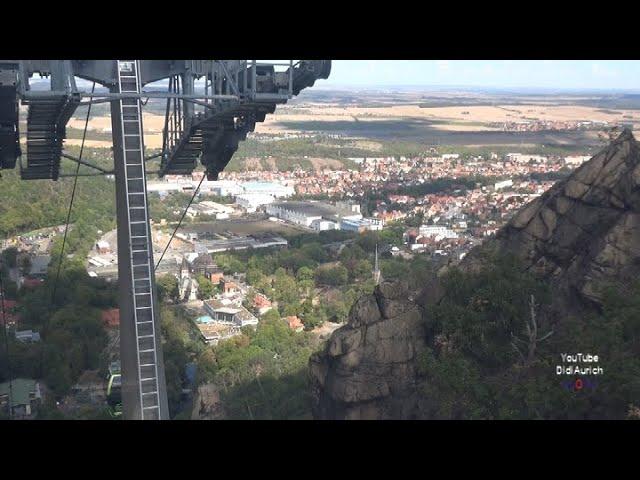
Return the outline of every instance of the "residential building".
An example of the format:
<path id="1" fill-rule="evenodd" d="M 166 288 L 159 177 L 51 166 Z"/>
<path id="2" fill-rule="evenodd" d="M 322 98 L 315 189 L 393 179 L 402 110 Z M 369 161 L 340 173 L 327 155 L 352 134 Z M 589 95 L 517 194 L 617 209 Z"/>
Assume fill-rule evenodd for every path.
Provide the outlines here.
<path id="1" fill-rule="evenodd" d="M 119 308 L 114 308 L 110 309 L 101 311 L 101 318 L 105 327 L 111 329 L 115 329 L 119 328 L 120 319 Z"/>
<path id="2" fill-rule="evenodd" d="M 256 293 L 253 299 L 253 308 L 257 311 L 259 315 L 264 315 L 265 313 L 273 308 L 271 301 L 264 295 L 260 293 Z"/>
<path id="3" fill-rule="evenodd" d="M 51 255 L 36 255 L 31 258 L 31 263 L 30 276 L 38 278 L 42 278 L 46 277 L 49 264 L 51 260 Z"/>
<path id="4" fill-rule="evenodd" d="M 295 331 L 298 332 L 302 331 L 304 329 L 304 325 L 301 321 L 297 316 L 288 316 L 284 318 L 284 320 L 290 329 Z"/>
<path id="5" fill-rule="evenodd" d="M 546 163 L 548 160 L 547 156 L 527 154 L 517 153 L 508 153 L 506 156 L 506 160 L 512 162 L 520 164 L 537 163 Z"/>
<path id="6" fill-rule="evenodd" d="M 205 246 L 204 252 L 199 254 L 196 258 L 192 260 L 190 267 L 191 273 L 195 275 L 202 275 L 207 278 L 211 280 L 212 275 L 222 273 L 222 270 L 217 266 L 213 260 L 212 256 L 207 252 Z"/>
<path id="7" fill-rule="evenodd" d="M 232 325 L 239 327 L 252 326 L 256 326 L 258 323 L 258 319 L 245 308 L 241 305 L 232 307 L 225 306 L 218 300 L 212 299 L 204 302 L 204 308 L 214 322 Z"/>
<path id="8" fill-rule="evenodd" d="M 32 418 L 35 413 L 41 398 L 40 384 L 35 380 L 31 379 L 18 378 L 0 384 L 0 409 L 4 412 L 9 412 L 10 407 L 12 419 L 25 419 Z"/>
<path id="9" fill-rule="evenodd" d="M 235 293 L 239 291 L 239 287 L 238 286 L 234 281 L 227 279 L 223 278 L 220 282 L 220 285 L 224 294 L 231 294 Z"/>
<path id="10" fill-rule="evenodd" d="M 96 242 L 96 250 L 97 250 L 99 254 L 105 254 L 110 253 L 110 246 L 108 242 L 103 240 Z"/>
<path id="11" fill-rule="evenodd" d="M 31 330 L 24 330 L 20 331 L 15 331 L 15 338 L 19 341 L 23 343 L 31 343 L 40 341 L 40 336 L 39 332 L 35 332 Z"/>

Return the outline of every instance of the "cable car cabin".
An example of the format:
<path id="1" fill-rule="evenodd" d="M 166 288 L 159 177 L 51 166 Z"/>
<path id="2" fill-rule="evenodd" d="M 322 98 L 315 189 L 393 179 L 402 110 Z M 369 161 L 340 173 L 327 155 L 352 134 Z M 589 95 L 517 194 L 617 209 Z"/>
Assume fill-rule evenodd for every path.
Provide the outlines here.
<path id="1" fill-rule="evenodd" d="M 121 379 L 121 374 L 119 373 L 117 374 L 111 375 L 109 381 L 107 389 L 107 401 L 109 408 L 109 412 L 113 417 L 117 417 L 122 415 L 122 399 L 121 388 L 122 384 Z"/>
<path id="2" fill-rule="evenodd" d="M 121 366 L 120 361 L 117 361 L 117 360 L 110 363 L 108 372 L 107 379 L 110 379 L 112 376 L 121 374 Z"/>

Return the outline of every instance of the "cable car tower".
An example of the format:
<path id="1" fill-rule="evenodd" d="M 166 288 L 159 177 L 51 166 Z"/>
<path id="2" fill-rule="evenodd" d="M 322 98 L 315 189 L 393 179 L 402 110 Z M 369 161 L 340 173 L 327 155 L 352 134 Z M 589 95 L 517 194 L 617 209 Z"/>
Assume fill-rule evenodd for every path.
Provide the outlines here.
<path id="1" fill-rule="evenodd" d="M 215 180 L 231 159 L 240 142 L 270 113 L 319 79 L 328 79 L 331 67 L 330 60 L 303 60 L 283 63 L 231 60 L 0 60 L 0 169 L 14 169 L 17 163 L 23 180 L 57 180 L 60 176 L 60 162 L 64 158 L 115 176 L 118 243 L 118 263 L 123 413 L 125 419 L 157 420 L 169 418 L 155 279 L 153 252 L 148 206 L 145 162 L 160 157 L 159 175 L 190 175 L 200 160 L 208 180 Z M 65 126 L 78 106 L 109 102 L 112 127 L 114 169 L 110 171 L 64 153 Z M 159 154 L 145 157 L 142 108 L 150 98 L 165 99 L 166 105 L 162 148 Z M 21 151 L 19 126 L 19 104 L 27 106 L 26 153 Z M 51 78 L 48 90 L 31 90 L 29 80 L 35 73 Z M 76 77 L 104 86 L 107 92 L 81 91 L 76 84 Z M 147 85 L 162 80 L 168 81 L 167 91 L 143 90 Z"/>

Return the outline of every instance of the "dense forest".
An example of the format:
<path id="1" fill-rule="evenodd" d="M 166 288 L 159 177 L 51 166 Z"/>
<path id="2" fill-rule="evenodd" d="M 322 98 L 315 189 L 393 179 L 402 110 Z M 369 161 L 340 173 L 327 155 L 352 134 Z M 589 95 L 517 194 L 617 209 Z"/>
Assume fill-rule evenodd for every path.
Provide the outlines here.
<path id="1" fill-rule="evenodd" d="M 429 336 L 435 340 L 422 359 L 425 418 L 446 419 L 616 419 L 638 417 L 638 406 L 629 404 L 628 399 L 640 398 L 640 384 L 640 284 L 636 285 L 635 294 L 623 296 L 616 289 L 606 289 L 603 309 L 580 318 L 571 316 L 553 324 L 545 320 L 545 312 L 554 295 L 546 285 L 521 269 L 513 258 L 496 256 L 487 268 L 477 273 L 464 273 L 454 268 L 446 276 L 444 282 L 446 293 L 443 301 L 429 310 Z M 591 388 L 578 392 L 562 384 L 563 377 L 556 375 L 556 366 L 560 364 L 562 352 L 572 354 L 578 352 L 597 354 L 606 373 L 599 377 Z M 538 342 L 532 342 L 528 329 L 536 317 Z"/>
<path id="2" fill-rule="evenodd" d="M 107 360 L 101 357 L 107 342 L 107 336 L 101 317 L 101 310 L 117 306 L 117 294 L 115 286 L 99 279 L 89 277 L 81 263 L 71 259 L 63 265 L 58 283 L 54 283 L 55 273 L 51 268 L 44 285 L 31 289 L 21 289 L 17 294 L 18 306 L 22 329 L 32 329 L 41 333 L 41 342 L 23 343 L 16 340 L 13 335 L 3 329 L 0 335 L 8 335 L 9 352 L 4 348 L 0 349 L 0 383 L 8 380 L 10 373 L 13 378 L 21 377 L 42 379 L 51 394 L 41 413 L 41 418 L 46 418 L 50 414 L 55 416 L 54 402 L 69 393 L 72 386 L 85 370 L 101 370 L 106 373 Z"/>
<path id="3" fill-rule="evenodd" d="M 55 181 L 48 180 L 22 181 L 17 170 L 3 171 L 0 180 L 4 201 L 0 202 L 0 238 L 41 228 L 65 224 L 68 212 L 73 185 L 73 178 L 65 177 Z M 65 249 L 66 253 L 86 252 L 98 236 L 97 230 L 107 231 L 115 227 L 115 185 L 113 181 L 102 176 L 78 177 L 74 202 L 70 220 L 70 228 Z M 100 166 L 108 166 L 110 159 L 108 151 L 101 149 L 85 149 L 83 157 Z M 76 170 L 72 162 L 63 162 L 62 173 L 68 173 Z M 71 147 L 70 152 L 76 156 L 79 152 Z M 81 172 L 87 172 L 86 167 L 82 167 Z"/>

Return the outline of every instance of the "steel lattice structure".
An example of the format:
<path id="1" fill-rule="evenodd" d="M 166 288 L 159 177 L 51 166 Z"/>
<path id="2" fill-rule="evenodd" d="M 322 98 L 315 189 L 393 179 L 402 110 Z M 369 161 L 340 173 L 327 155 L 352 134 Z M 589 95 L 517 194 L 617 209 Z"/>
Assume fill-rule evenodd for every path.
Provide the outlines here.
<path id="1" fill-rule="evenodd" d="M 13 169 L 18 165 L 23 180 L 57 180 L 60 176 L 60 162 L 65 158 L 115 176 L 118 237 L 118 263 L 123 406 L 125 419 L 169 419 L 155 280 L 153 252 L 149 222 L 145 162 L 160 157 L 159 175 L 173 174 L 190 175 L 199 161 L 204 166 L 207 178 L 214 181 L 229 162 L 239 143 L 270 113 L 318 79 L 328 79 L 331 67 L 330 60 L 304 60 L 281 63 L 231 60 L 0 60 L 0 169 Z M 66 154 L 63 149 L 67 123 L 79 105 L 110 103 L 113 144 L 114 168 L 112 172 Z M 162 151 L 156 155 L 145 157 L 143 126 L 142 99 L 157 98 L 166 100 Z M 19 125 L 19 104 L 28 106 L 25 155 L 21 150 Z M 76 78 L 92 81 L 107 88 L 107 93 L 91 93 L 78 88 Z M 29 79 L 36 73 L 51 79 L 48 90 L 31 90 Z M 160 80 L 168 80 L 167 91 L 145 91 L 144 86 Z M 204 82 L 204 88 L 195 89 Z"/>

